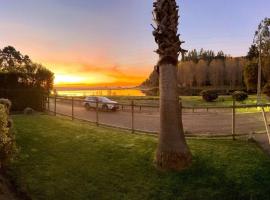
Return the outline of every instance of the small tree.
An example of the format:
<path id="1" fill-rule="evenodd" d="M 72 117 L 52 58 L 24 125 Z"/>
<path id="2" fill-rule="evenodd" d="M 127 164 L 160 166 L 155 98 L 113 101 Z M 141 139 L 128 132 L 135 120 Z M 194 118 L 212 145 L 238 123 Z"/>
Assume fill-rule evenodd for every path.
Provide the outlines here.
<path id="1" fill-rule="evenodd" d="M 263 91 L 263 93 L 267 95 L 269 98 L 270 96 L 270 83 L 268 83 L 264 86 Z"/>
<path id="2" fill-rule="evenodd" d="M 252 61 L 247 62 L 246 66 L 244 68 L 244 81 L 246 85 L 248 91 L 256 91 L 257 87 L 258 75 L 258 64 L 256 60 L 252 60 Z"/>

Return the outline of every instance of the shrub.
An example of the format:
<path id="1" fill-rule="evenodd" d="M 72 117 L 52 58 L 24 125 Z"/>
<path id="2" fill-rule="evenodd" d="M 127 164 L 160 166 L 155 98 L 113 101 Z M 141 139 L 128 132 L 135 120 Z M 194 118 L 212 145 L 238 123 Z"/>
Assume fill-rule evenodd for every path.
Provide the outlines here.
<path id="1" fill-rule="evenodd" d="M 0 104 L 0 170 L 4 170 L 7 164 L 10 159 L 13 152 L 15 148 L 14 142 L 14 138 L 10 128 L 11 126 L 11 122 L 9 119 L 6 105 Z"/>
<path id="2" fill-rule="evenodd" d="M 246 92 L 242 91 L 235 91 L 232 95 L 233 99 L 237 101 L 243 101 L 247 99 L 248 98 L 248 94 Z"/>
<path id="3" fill-rule="evenodd" d="M 269 98 L 270 96 L 270 83 L 268 83 L 264 86 L 263 91 L 263 93 L 267 95 Z"/>
<path id="4" fill-rule="evenodd" d="M 11 101 L 7 99 L 0 99 L 0 104 L 4 105 L 6 107 L 8 114 L 10 110 L 12 105 Z"/>
<path id="5" fill-rule="evenodd" d="M 204 100 L 208 102 L 211 102 L 216 100 L 217 98 L 218 100 L 218 93 L 214 90 L 205 90 L 201 92 L 201 95 Z"/>
<path id="6" fill-rule="evenodd" d="M 33 115 L 35 113 L 34 109 L 28 107 L 24 109 L 24 114 L 27 115 Z"/>

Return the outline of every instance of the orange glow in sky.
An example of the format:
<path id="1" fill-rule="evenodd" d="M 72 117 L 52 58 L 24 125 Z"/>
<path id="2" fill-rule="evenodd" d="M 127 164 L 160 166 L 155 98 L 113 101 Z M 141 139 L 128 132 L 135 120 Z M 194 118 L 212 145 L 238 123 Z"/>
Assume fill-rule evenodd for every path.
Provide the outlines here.
<path id="1" fill-rule="evenodd" d="M 112 67 L 93 67 L 89 65 L 72 63 L 66 64 L 53 63 L 43 62 L 42 64 L 46 66 L 55 73 L 55 86 L 59 87 L 64 86 L 78 86 L 82 85 L 95 86 L 107 86 L 105 87 L 114 86 L 136 86 L 145 80 L 152 69 L 151 67 L 146 67 L 145 69 L 141 70 L 132 67 L 128 68 Z"/>
<path id="2" fill-rule="evenodd" d="M 109 0 L 105 1 L 97 0 L 46 0 L 42 1 L 32 0 L 2 0 L 0 8 L 0 49 L 9 45 L 13 46 L 23 54 L 27 54 L 35 62 L 40 63 L 55 73 L 55 86 L 68 85 L 115 86 L 137 86 L 148 77 L 158 60 L 157 54 L 153 52 L 157 47 L 152 34 L 153 28 L 151 27 L 152 19 L 153 1 L 139 0 Z M 270 0 L 242 1 L 228 0 L 220 1 L 206 0 L 202 1 L 188 0 L 186 1 L 177 1 L 180 6 L 180 22 L 179 31 L 182 40 L 186 42 L 182 47 L 187 50 L 196 49 L 210 49 L 216 52 L 222 50 L 227 54 L 234 56 L 245 56 L 252 42 L 256 28 L 261 20 L 269 14 Z"/>

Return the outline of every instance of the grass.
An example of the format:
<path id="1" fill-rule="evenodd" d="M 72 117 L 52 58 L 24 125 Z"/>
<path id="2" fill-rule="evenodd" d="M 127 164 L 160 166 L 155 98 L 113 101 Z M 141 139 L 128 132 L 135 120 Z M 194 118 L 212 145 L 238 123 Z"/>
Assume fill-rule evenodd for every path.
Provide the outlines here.
<path id="1" fill-rule="evenodd" d="M 233 102 L 232 96 L 228 95 L 227 96 L 223 95 L 224 96 L 219 96 L 219 98 L 215 101 L 211 102 L 207 102 L 203 100 L 201 96 L 183 96 L 179 97 L 182 99 L 183 106 L 194 107 L 203 107 L 208 106 L 206 107 L 225 106 L 232 106 Z M 142 105 L 146 104 L 147 105 L 158 105 L 159 97 L 143 96 L 145 97 L 109 97 L 121 103 L 127 104 L 131 104 L 131 100 L 134 100 L 135 104 Z M 249 95 L 248 99 L 242 102 L 236 102 L 236 105 L 256 105 L 257 103 L 257 96 L 255 95 Z M 238 112 L 243 112 L 241 113 L 250 112 L 259 112 L 262 110 L 258 108 L 240 108 L 242 109 L 237 109 Z M 263 96 L 262 101 L 262 103 L 269 103 L 269 101 L 266 96 Z M 266 111 L 270 111 L 270 107 L 266 108 Z"/>
<path id="2" fill-rule="evenodd" d="M 14 116 L 15 128 L 17 141 L 20 151 L 17 159 L 13 162 L 9 173 L 12 178 L 31 195 L 34 200 L 85 200 L 92 199 L 96 200 L 113 199 L 143 200 L 147 199 L 162 200 L 181 199 L 185 200 L 238 199 L 270 199 L 270 159 L 254 144 L 243 141 L 219 140 L 189 140 L 188 142 L 194 157 L 193 165 L 190 169 L 180 173 L 171 172 L 163 173 L 156 171 L 153 165 L 153 159 L 157 141 L 155 137 L 140 135 L 134 135 L 116 129 L 100 128 L 81 122 L 72 122 L 67 119 L 42 115 L 38 116 Z"/>

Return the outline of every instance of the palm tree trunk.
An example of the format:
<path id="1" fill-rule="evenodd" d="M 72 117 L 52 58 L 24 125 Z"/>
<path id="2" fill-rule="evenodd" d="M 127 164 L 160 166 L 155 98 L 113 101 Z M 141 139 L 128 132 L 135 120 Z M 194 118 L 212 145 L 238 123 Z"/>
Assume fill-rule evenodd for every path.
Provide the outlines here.
<path id="1" fill-rule="evenodd" d="M 153 14 L 156 25 L 154 28 L 153 34 L 158 45 L 157 54 L 158 52 L 160 60 L 158 64 L 160 76 L 160 129 L 158 149 L 157 149 L 155 162 L 158 169 L 165 170 L 182 170 L 188 167 L 192 161 L 192 157 L 185 140 L 181 116 L 182 114 L 180 110 L 177 86 L 177 70 L 176 70 L 178 59 L 180 53 L 184 54 L 185 50 L 181 48 L 182 41 L 181 43 L 178 32 L 179 7 L 177 5 L 176 0 L 156 0 L 153 5 L 154 9 Z"/>
<path id="2" fill-rule="evenodd" d="M 156 167 L 161 170 L 182 170 L 190 166 L 192 161 L 192 157 L 188 147 L 185 140 L 182 122 L 181 111 L 179 103 L 179 99 L 177 89 L 177 75 L 176 66 L 173 64 L 163 64 L 159 66 L 160 78 L 160 128 L 159 141 L 158 148 L 156 154 Z"/>

